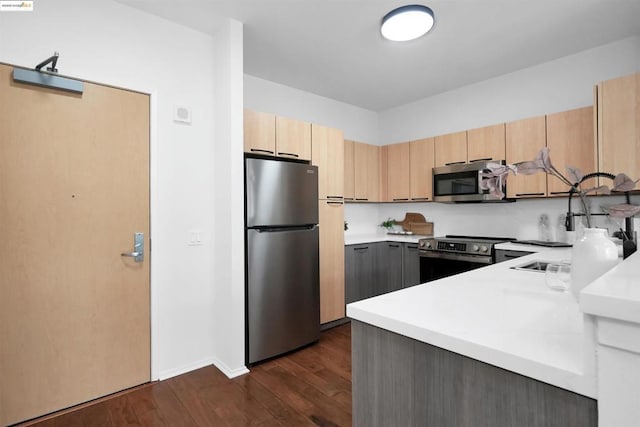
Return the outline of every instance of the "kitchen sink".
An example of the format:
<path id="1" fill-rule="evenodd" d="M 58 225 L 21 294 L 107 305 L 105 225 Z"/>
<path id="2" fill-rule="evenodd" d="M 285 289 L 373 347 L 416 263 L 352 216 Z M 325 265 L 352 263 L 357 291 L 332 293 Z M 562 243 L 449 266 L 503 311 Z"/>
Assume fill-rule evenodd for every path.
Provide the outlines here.
<path id="1" fill-rule="evenodd" d="M 510 268 L 517 270 L 532 271 L 541 272 L 545 272 L 547 265 L 551 263 L 550 261 L 533 260 L 535 261 L 529 261 L 523 264 L 516 266 Z"/>

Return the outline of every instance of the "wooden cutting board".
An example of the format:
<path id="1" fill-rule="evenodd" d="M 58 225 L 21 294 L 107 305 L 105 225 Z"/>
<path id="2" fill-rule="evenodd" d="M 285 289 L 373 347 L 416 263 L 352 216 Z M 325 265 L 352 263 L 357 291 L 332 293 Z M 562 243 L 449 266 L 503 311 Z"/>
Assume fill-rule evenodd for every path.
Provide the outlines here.
<path id="1" fill-rule="evenodd" d="M 434 224 L 431 222 L 417 223 L 413 222 L 409 224 L 409 229 L 413 234 L 422 235 L 426 235 L 433 236 Z"/>
<path id="2" fill-rule="evenodd" d="M 401 225 L 404 231 L 412 231 L 410 225 L 410 224 L 415 223 L 426 223 L 426 219 L 423 215 L 419 213 L 407 212 L 404 219 L 400 221 L 395 220 L 396 224 Z"/>

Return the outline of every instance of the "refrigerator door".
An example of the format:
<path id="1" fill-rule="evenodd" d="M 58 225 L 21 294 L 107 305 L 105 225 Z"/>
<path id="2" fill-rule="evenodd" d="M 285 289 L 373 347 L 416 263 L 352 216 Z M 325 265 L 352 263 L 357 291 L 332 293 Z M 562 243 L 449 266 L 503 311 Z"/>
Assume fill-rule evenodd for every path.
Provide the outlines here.
<path id="1" fill-rule="evenodd" d="M 317 167 L 305 164 L 265 159 L 246 158 L 246 227 L 283 226 L 318 224 L 318 178 Z"/>
<path id="2" fill-rule="evenodd" d="M 292 229 L 281 231 L 247 230 L 248 256 L 247 297 L 247 327 L 248 341 L 247 363 L 251 364 L 295 349 L 318 340 L 320 320 L 319 305 L 319 281 L 318 228 L 315 226 L 309 229 Z"/>

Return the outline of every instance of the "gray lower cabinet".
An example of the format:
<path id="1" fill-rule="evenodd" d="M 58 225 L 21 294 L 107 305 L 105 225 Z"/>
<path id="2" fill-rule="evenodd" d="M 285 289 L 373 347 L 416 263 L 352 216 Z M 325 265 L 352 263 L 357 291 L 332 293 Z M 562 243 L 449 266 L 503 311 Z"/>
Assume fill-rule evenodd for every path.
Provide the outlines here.
<path id="1" fill-rule="evenodd" d="M 403 287 L 408 287 L 420 284 L 420 261 L 418 247 L 418 243 L 403 243 Z"/>
<path id="2" fill-rule="evenodd" d="M 353 425 L 371 427 L 384 426 L 491 427 L 597 427 L 597 401 L 593 399 L 482 362 L 357 321 L 352 320 L 352 389 Z"/>
<path id="3" fill-rule="evenodd" d="M 396 242 L 380 242 L 376 244 L 376 268 L 377 272 L 376 285 L 376 295 L 378 295 L 394 291 L 402 288 L 403 280 L 403 244 Z"/>
<path id="4" fill-rule="evenodd" d="M 419 260 L 417 249 L 417 244 L 394 242 L 377 242 L 357 245 L 346 245 L 345 250 L 345 300 L 347 304 L 352 302 L 393 291 L 420 283 Z"/>
<path id="5" fill-rule="evenodd" d="M 373 243 L 357 245 L 347 245 L 345 248 L 345 301 L 347 304 L 352 302 L 371 297 L 375 294 L 376 280 L 375 262 L 376 244 Z"/>

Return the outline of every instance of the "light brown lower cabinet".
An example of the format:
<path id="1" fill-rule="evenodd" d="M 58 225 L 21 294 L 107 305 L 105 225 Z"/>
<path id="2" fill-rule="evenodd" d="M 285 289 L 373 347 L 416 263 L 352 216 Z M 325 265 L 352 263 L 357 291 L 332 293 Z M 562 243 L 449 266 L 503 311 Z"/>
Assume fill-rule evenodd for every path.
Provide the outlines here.
<path id="1" fill-rule="evenodd" d="M 321 325 L 345 317 L 345 281 L 344 228 L 344 205 L 342 201 L 319 200 L 319 240 L 320 288 L 320 319 Z"/>

